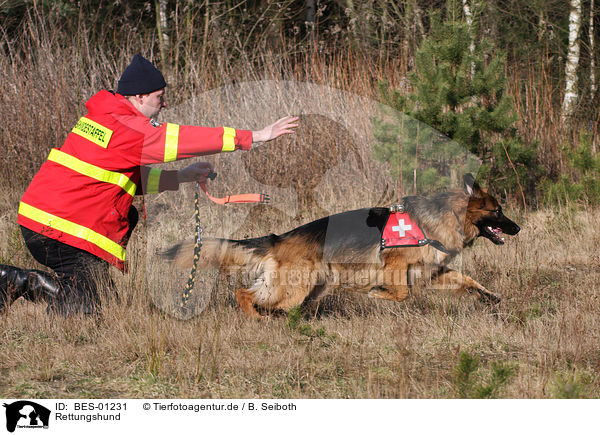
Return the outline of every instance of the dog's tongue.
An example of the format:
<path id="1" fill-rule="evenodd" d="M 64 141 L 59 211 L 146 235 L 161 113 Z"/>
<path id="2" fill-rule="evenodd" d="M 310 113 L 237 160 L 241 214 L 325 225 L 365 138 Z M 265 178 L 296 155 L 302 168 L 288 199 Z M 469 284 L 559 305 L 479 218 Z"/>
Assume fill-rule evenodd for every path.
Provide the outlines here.
<path id="1" fill-rule="evenodd" d="M 500 242 L 498 243 L 503 243 L 505 242 L 504 238 L 500 237 L 500 233 L 501 235 L 503 233 L 501 229 L 499 228 L 492 228 L 490 227 L 491 230 L 495 236 L 496 241 Z"/>

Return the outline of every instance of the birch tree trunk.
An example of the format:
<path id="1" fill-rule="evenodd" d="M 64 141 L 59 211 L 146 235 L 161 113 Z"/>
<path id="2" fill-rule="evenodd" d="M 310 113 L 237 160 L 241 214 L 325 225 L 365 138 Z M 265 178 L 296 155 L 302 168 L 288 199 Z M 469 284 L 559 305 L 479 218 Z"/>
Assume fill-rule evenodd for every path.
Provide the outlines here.
<path id="1" fill-rule="evenodd" d="M 345 0 L 346 12 L 349 16 L 350 20 L 349 21 L 349 25 L 351 32 L 352 38 L 355 46 L 360 46 L 360 40 L 358 34 L 358 17 L 354 2 L 354 0 Z"/>
<path id="2" fill-rule="evenodd" d="M 421 8 L 419 6 L 417 1 L 414 1 L 413 9 L 414 11 L 414 17 L 415 27 L 417 30 L 417 35 L 420 42 L 425 36 L 425 29 L 423 23 L 423 17 L 422 19 L 423 12 Z"/>
<path id="3" fill-rule="evenodd" d="M 595 41 L 594 34 L 595 30 L 594 21 L 594 11 L 595 1 L 591 0 L 590 9 L 589 32 L 590 54 L 590 92 L 592 101 L 594 101 L 596 92 L 595 63 Z M 592 139 L 592 155 L 596 157 L 597 151 L 597 135 L 595 130 Z"/>
<path id="4" fill-rule="evenodd" d="M 595 30 L 594 21 L 594 7 L 595 1 L 591 0 L 590 8 L 589 31 L 590 55 L 590 84 L 591 97 L 594 98 L 596 91 L 595 66 L 595 41 L 594 34 Z"/>
<path id="5" fill-rule="evenodd" d="M 471 40 L 469 49 L 472 56 L 475 50 L 475 46 L 473 24 L 473 16 L 471 11 L 467 0 L 462 0 L 463 4 L 463 9 L 468 28 L 471 35 Z M 474 60 L 471 64 L 471 79 L 473 79 L 475 72 L 475 64 Z"/>
<path id="6" fill-rule="evenodd" d="M 570 4 L 569 27 L 569 36 L 568 51 L 565 69 L 565 90 L 562 111 L 563 117 L 567 117 L 572 116 L 578 96 L 576 88 L 577 82 L 577 68 L 579 63 L 580 53 L 580 47 L 578 37 L 581 26 L 581 0 L 571 0 Z"/>
<path id="7" fill-rule="evenodd" d="M 407 60 L 408 68 L 411 69 L 414 67 L 414 56 L 421 42 L 425 37 L 425 31 L 422 16 L 423 14 L 417 0 L 411 0 L 407 2 L 403 13 L 395 2 L 389 2 L 397 17 L 403 17 L 403 24 L 406 30 L 404 34 L 404 39 L 407 49 Z"/>
<path id="8" fill-rule="evenodd" d="M 203 72 L 207 64 L 208 37 L 209 36 L 211 17 L 210 15 L 211 11 L 211 5 L 209 0 L 206 0 L 205 9 L 206 7 L 204 18 L 203 35 L 202 39 L 201 58 L 201 63 Z"/>
<path id="9" fill-rule="evenodd" d="M 168 53 L 170 41 L 169 40 L 169 36 L 167 32 L 168 25 L 167 16 L 167 0 L 155 0 L 156 18 L 156 24 L 159 41 L 159 46 L 162 68 L 166 68 L 169 64 L 167 60 Z"/>
<path id="10" fill-rule="evenodd" d="M 309 25 L 313 26 L 315 21 L 316 15 L 316 5 L 315 0 L 306 0 L 305 2 L 306 14 L 306 21 Z"/>
<path id="11" fill-rule="evenodd" d="M 309 43 L 312 52 L 315 48 L 315 29 L 316 11 L 317 13 L 316 6 L 316 0 L 305 0 L 306 15 L 306 19 L 305 23 L 309 37 Z"/>

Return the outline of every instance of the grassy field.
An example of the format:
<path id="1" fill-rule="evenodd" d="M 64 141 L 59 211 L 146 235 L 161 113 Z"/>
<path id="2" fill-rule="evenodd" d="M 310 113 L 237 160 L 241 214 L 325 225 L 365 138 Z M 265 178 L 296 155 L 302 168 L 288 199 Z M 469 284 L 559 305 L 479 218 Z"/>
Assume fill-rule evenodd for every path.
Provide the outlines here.
<path id="1" fill-rule="evenodd" d="M 492 290 L 501 292 L 505 298 L 500 305 L 491 309 L 468 297 L 458 298 L 421 290 L 402 303 L 375 302 L 359 296 L 336 294 L 324 298 L 322 314 L 306 317 L 294 312 L 288 316 L 274 316 L 263 322 L 249 320 L 231 303 L 232 286 L 222 279 L 217 293 L 204 311 L 184 322 L 159 310 L 154 291 L 177 299 L 182 288 L 171 285 L 155 289 L 146 283 L 144 267 L 125 277 L 118 277 L 121 294 L 120 303 L 107 303 L 101 320 L 48 318 L 43 307 L 20 300 L 0 320 L 0 395 L 5 397 L 70 398 L 80 397 L 285 398 L 440 398 L 475 397 L 526 398 L 583 398 L 599 396 L 600 338 L 600 255 L 595 248 L 600 244 L 600 235 L 590 229 L 600 226 L 600 211 L 575 212 L 551 210 L 513 216 L 522 226 L 522 232 L 500 248 L 482 239 L 462 257 L 462 269 Z M 143 260 L 140 237 L 134 241 L 133 251 Z"/>

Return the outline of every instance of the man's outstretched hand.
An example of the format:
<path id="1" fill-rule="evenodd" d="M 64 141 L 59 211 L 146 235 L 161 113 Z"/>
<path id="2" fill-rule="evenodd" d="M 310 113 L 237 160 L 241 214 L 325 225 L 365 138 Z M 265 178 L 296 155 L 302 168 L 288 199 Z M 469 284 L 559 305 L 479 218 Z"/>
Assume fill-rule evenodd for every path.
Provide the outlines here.
<path id="1" fill-rule="evenodd" d="M 294 128 L 298 127 L 298 123 L 299 117 L 287 116 L 278 120 L 274 123 L 266 127 L 261 130 L 252 132 L 253 138 L 253 142 L 263 142 L 272 140 L 282 135 L 294 133 Z"/>

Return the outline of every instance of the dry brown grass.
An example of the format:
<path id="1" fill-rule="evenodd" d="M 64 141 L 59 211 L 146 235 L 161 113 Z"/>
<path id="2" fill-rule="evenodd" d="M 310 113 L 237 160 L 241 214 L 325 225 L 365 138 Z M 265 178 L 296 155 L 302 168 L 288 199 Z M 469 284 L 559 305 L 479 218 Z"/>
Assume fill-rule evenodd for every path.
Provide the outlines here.
<path id="1" fill-rule="evenodd" d="M 600 337 L 600 257 L 596 251 L 600 238 L 592 229 L 600 224 L 600 212 L 555 213 L 547 211 L 517 217 L 524 230 L 501 248 L 482 240 L 463 256 L 463 269 L 491 289 L 502 292 L 506 299 L 496 308 L 485 307 L 469 298 L 456 298 L 419 290 L 404 304 L 376 302 L 354 295 L 332 295 L 323 300 L 324 314 L 307 318 L 276 315 L 261 323 L 244 318 L 231 301 L 231 287 L 222 282 L 214 301 L 203 313 L 185 322 L 154 308 L 161 301 L 151 296 L 154 290 L 178 298 L 182 288 L 172 284 L 158 289 L 145 283 L 145 269 L 137 267 L 128 277 L 120 277 L 121 303 L 107 303 L 101 320 L 47 318 L 43 306 L 19 301 L 1 318 L 0 351 L 0 395 L 7 397 L 203 397 L 384 398 L 394 397 L 433 398 L 459 397 L 461 389 L 457 376 L 463 351 L 480 360 L 465 395 L 476 398 L 479 387 L 489 384 L 496 364 L 511 368 L 513 375 L 500 385 L 494 396 L 516 398 L 599 397 Z M 139 254 L 143 238 L 137 237 L 133 247 L 134 254 Z M 134 259 L 139 267 L 144 258 Z M 195 292 L 207 291 L 199 285 Z"/>

